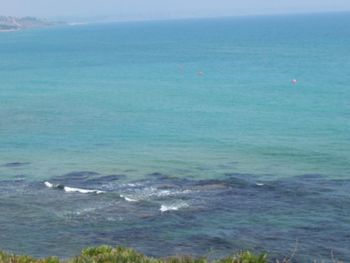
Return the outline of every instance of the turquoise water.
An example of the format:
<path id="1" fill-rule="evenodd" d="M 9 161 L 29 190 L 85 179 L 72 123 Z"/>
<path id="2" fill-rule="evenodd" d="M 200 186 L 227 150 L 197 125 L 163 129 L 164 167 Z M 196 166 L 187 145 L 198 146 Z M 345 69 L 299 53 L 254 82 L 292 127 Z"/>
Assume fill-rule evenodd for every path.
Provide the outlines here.
<path id="1" fill-rule="evenodd" d="M 340 14 L 258 17 L 85 25 L 2 33 L 0 37 L 0 165 L 1 191 L 0 195 L 1 221 L 0 234 L 9 238 L 0 242 L 2 248 L 41 256 L 52 253 L 61 256 L 73 255 L 83 246 L 105 243 L 130 245 L 155 255 L 164 255 L 164 251 L 157 250 L 159 240 L 167 240 L 170 252 L 202 253 L 213 247 L 220 255 L 244 248 L 273 251 L 278 256 L 292 251 L 296 238 L 300 243 L 300 257 L 329 258 L 329 249 L 337 249 L 340 257 L 350 258 L 348 235 L 350 231 L 348 194 L 345 188 L 350 178 L 350 14 Z M 74 187 L 103 190 L 107 193 L 100 195 L 60 192 L 45 187 L 44 180 Z M 163 213 L 158 210 L 164 204 L 179 209 Z M 139 202 L 126 202 L 119 194 L 127 195 Z M 325 238 L 337 233 L 338 238 L 326 242 Z M 291 84 L 291 79 L 297 79 L 297 85 Z M 284 241 L 287 248 L 278 248 Z M 325 250 L 319 249 L 321 239 Z M 269 188 L 259 188 L 261 182 Z M 133 222 L 132 230 L 126 222 Z M 136 237 L 130 239 L 130 230 Z M 223 201 L 227 206 L 220 210 Z"/>

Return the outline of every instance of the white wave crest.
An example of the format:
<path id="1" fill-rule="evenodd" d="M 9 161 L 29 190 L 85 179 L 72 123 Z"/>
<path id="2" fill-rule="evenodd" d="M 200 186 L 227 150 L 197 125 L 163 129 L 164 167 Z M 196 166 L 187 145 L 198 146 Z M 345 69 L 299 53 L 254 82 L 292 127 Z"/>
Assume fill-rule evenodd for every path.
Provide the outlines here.
<path id="1" fill-rule="evenodd" d="M 122 195 L 119 196 L 125 200 L 125 201 L 130 202 L 137 202 L 138 200 L 132 198 Z"/>
<path id="2" fill-rule="evenodd" d="M 51 183 L 46 181 L 45 183 L 44 181 L 45 186 L 49 188 L 54 188 L 54 185 Z"/>
<path id="3" fill-rule="evenodd" d="M 181 203 L 179 204 L 172 204 L 168 205 L 164 204 L 161 205 L 160 210 L 162 213 L 168 211 L 176 211 L 182 208 L 185 208 L 190 206 L 186 203 Z"/>
<path id="4" fill-rule="evenodd" d="M 104 191 L 96 190 L 91 190 L 78 188 L 66 187 L 65 185 L 64 190 L 66 192 L 77 192 L 87 194 L 87 193 L 91 193 L 100 194 L 105 193 Z"/>
<path id="5" fill-rule="evenodd" d="M 136 194 L 142 198 L 140 199 L 148 199 L 154 197 L 168 197 L 181 195 L 188 194 L 192 192 L 191 190 L 175 189 L 167 190 L 159 189 L 155 187 L 147 187 L 135 192 Z"/>
<path id="6" fill-rule="evenodd" d="M 104 191 L 96 190 L 92 190 L 79 188 L 75 188 L 61 185 L 55 185 L 51 183 L 46 181 L 45 183 L 44 181 L 45 186 L 49 187 L 47 188 L 52 188 L 61 189 L 65 191 L 66 192 L 76 192 L 86 194 L 91 193 L 100 194 L 105 193 Z"/>

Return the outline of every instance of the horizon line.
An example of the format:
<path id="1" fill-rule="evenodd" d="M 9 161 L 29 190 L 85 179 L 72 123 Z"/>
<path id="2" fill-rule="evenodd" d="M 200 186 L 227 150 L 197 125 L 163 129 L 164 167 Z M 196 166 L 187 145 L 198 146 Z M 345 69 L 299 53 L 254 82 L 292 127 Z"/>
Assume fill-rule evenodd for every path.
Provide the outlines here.
<path id="1" fill-rule="evenodd" d="M 211 16 L 188 16 L 180 17 L 158 18 L 138 18 L 140 19 L 134 18 L 128 19 L 113 18 L 109 15 L 101 16 L 101 20 L 81 22 L 76 22 L 78 24 L 106 24 L 115 23 L 150 22 L 173 21 L 194 20 L 217 19 L 241 18 L 265 17 L 272 17 L 291 16 L 316 15 L 339 14 L 350 14 L 350 9 L 345 11 L 319 11 L 311 12 L 305 11 L 307 12 L 283 13 L 272 13 L 266 14 L 268 13 L 247 14 L 233 15 Z M 67 22 L 67 24 L 71 24 L 76 23 L 74 22 Z M 102 20 L 103 16 L 106 20 Z"/>
<path id="2" fill-rule="evenodd" d="M 27 18 L 26 17 L 38 18 L 37 19 L 54 21 L 60 17 L 64 17 L 73 19 L 82 20 L 78 22 L 60 20 L 69 24 L 73 23 L 82 24 L 112 23 L 135 22 L 170 21 L 192 20 L 213 19 L 229 18 L 256 17 L 272 17 L 287 16 L 310 15 L 315 15 L 338 14 L 350 14 L 350 10 L 341 11 L 339 10 L 334 11 L 311 11 L 291 12 L 269 13 L 256 13 L 228 15 L 209 15 L 187 16 L 162 17 L 156 18 L 118 18 L 112 15 L 101 15 L 88 17 L 88 16 L 50 16 L 46 17 L 42 16 L 28 15 L 19 16 L 15 15 L 8 15 L 0 14 L 0 17 Z M 96 21 L 91 20 L 96 18 Z"/>

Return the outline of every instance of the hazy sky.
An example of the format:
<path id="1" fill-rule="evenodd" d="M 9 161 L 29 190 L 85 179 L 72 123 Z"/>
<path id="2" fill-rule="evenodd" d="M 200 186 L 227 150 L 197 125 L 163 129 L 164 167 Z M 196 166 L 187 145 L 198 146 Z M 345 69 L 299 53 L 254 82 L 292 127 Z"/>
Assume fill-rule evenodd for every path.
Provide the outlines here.
<path id="1" fill-rule="evenodd" d="M 0 0 L 0 14 L 7 15 L 24 16 L 28 15 L 32 16 L 49 17 L 90 17 L 107 16 L 124 19 L 148 19 L 186 17 L 211 16 L 224 16 L 254 14 L 298 13 L 303 12 L 345 11 L 350 11 L 350 0 Z"/>

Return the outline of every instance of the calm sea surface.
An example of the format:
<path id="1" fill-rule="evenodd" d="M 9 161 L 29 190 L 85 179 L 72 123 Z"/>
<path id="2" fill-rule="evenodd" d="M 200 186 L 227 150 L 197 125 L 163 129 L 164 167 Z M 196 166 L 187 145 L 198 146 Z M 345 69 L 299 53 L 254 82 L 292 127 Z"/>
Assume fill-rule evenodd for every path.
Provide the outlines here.
<path id="1" fill-rule="evenodd" d="M 297 245 L 296 259 L 330 259 L 332 250 L 335 257 L 347 261 L 350 257 L 350 14 L 309 15 L 105 24 L 61 27 L 0 34 L 0 249 L 39 256 L 56 255 L 62 257 L 76 255 L 85 246 L 104 244 L 130 246 L 153 256 L 208 253 L 213 259 L 243 249 L 270 252 L 273 257 L 289 256 Z M 103 193 L 87 192 L 83 190 L 97 190 Z"/>

